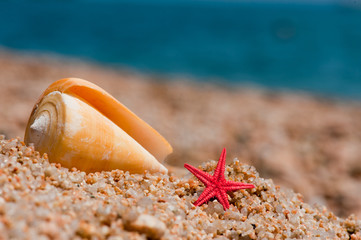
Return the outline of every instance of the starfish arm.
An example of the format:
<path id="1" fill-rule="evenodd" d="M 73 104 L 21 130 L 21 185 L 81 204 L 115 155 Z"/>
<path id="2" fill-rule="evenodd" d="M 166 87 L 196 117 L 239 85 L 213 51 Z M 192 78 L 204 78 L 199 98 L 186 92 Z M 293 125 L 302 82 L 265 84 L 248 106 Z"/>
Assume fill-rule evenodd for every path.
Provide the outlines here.
<path id="1" fill-rule="evenodd" d="M 184 167 L 187 169 L 194 175 L 204 184 L 207 186 L 211 184 L 211 180 L 212 176 L 209 174 L 199 169 L 194 167 L 194 166 L 188 164 L 184 164 Z"/>
<path id="2" fill-rule="evenodd" d="M 230 207 L 229 206 L 228 197 L 227 196 L 226 191 L 222 190 L 218 190 L 216 196 L 217 198 L 222 205 L 225 211 L 226 210 Z"/>
<path id="3" fill-rule="evenodd" d="M 225 165 L 226 153 L 226 149 L 224 148 L 222 152 L 216 167 L 213 177 L 218 181 L 222 181 L 224 178 Z"/>
<path id="4" fill-rule="evenodd" d="M 209 187 L 205 189 L 199 197 L 198 200 L 197 200 L 193 203 L 195 206 L 199 206 L 206 202 L 208 202 L 211 198 L 215 196 L 216 192 L 215 194 L 215 189 L 213 187 Z"/>
<path id="5" fill-rule="evenodd" d="M 230 181 L 226 181 L 224 185 L 221 187 L 227 191 L 233 191 L 241 189 L 246 189 L 252 188 L 256 187 L 252 184 L 237 182 Z"/>
<path id="6" fill-rule="evenodd" d="M 229 191 L 234 191 L 242 189 L 250 189 L 255 187 L 252 185 L 248 185 L 246 186 L 228 186 L 223 188 L 224 190 Z"/>

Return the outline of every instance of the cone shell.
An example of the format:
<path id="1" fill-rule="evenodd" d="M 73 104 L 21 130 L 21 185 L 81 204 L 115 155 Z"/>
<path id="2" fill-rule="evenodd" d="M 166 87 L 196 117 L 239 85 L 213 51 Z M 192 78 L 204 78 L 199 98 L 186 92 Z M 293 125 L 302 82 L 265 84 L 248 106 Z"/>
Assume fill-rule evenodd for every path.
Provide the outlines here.
<path id="1" fill-rule="evenodd" d="M 48 87 L 35 105 L 28 122 L 24 140 L 26 144 L 33 143 L 36 150 L 42 153 L 47 153 L 50 161 L 60 163 L 64 166 L 70 168 L 75 167 L 80 170 L 90 172 L 119 169 L 135 173 L 141 173 L 145 171 L 166 173 L 167 169 L 158 161 L 163 161 L 166 156 L 172 152 L 172 147 L 159 133 L 101 88 L 85 80 L 74 78 L 58 80 Z"/>

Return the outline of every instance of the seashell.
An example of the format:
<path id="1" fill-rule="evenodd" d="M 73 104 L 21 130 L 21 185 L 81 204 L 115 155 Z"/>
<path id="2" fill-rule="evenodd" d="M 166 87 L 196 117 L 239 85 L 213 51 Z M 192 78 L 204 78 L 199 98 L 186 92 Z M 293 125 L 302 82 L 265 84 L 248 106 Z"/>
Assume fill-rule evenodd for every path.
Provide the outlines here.
<path id="1" fill-rule="evenodd" d="M 104 90 L 88 81 L 76 78 L 68 78 L 56 81 L 46 89 L 32 110 L 26 129 L 24 140 L 26 144 L 33 143 L 36 150 L 42 153 L 48 153 L 49 161 L 60 163 L 64 166 L 70 168 L 74 167 L 85 172 L 119 169 L 135 173 L 141 173 L 145 171 L 167 173 L 167 169 L 158 161 L 163 161 L 166 156 L 172 152 L 172 147 L 159 133 Z"/>

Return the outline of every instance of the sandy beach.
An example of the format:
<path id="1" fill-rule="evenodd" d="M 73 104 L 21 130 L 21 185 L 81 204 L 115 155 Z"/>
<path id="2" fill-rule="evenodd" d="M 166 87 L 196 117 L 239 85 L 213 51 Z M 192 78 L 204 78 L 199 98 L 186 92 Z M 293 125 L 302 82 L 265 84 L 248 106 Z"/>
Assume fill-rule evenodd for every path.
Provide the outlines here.
<path id="1" fill-rule="evenodd" d="M 273 239 L 325 237 L 332 239 L 360 239 L 361 195 L 361 105 L 357 102 L 326 99 L 299 93 L 275 92 L 259 89 L 226 86 L 219 84 L 196 83 L 186 79 L 167 79 L 157 76 L 149 76 L 127 70 L 118 70 L 92 63 L 54 56 L 23 54 L 1 50 L 0 55 L 0 134 L 5 135 L 5 140 L 1 140 L 0 159 L 1 168 L 0 227 L 4 239 L 10 238 L 23 239 L 25 232 L 33 239 L 93 238 L 97 239 L 127 239 L 162 238 L 166 239 L 191 238 L 196 235 L 201 239 Z M 85 79 L 102 87 L 160 132 L 172 145 L 175 151 L 165 160 L 171 175 L 130 175 L 121 171 L 105 172 L 87 175 L 52 164 L 21 143 L 27 121 L 33 106 L 40 94 L 54 81 L 66 77 L 76 77 Z M 256 189 L 235 192 L 231 201 L 233 207 L 225 212 L 216 201 L 195 208 L 192 204 L 204 187 L 182 167 L 185 162 L 212 172 L 222 148 L 227 147 L 227 176 L 234 180 L 255 182 Z M 150 221 L 157 222 L 156 227 L 143 224 Z M 20 140 L 8 140 L 20 136 Z"/>
<path id="2" fill-rule="evenodd" d="M 198 197 L 202 189 L 197 180 L 189 174 L 181 178 L 164 174 L 130 174 L 119 170 L 90 174 L 71 169 L 63 168 L 58 164 L 50 164 L 47 158 L 38 154 L 15 138 L 9 141 L 0 140 L 0 184 L 1 188 L 0 209 L 0 239 L 181 239 L 349 239 L 361 239 L 361 223 L 352 216 L 341 220 L 323 206 L 311 206 L 304 202 L 301 195 L 275 185 L 270 179 L 261 178 L 255 168 L 241 163 L 235 159 L 226 169 L 225 175 L 233 180 L 253 183 L 256 187 L 249 190 L 240 190 L 231 195 L 231 206 L 226 212 L 217 200 L 197 207 L 192 204 Z M 202 169 L 208 172 L 214 171 L 217 162 L 211 161 L 202 164 Z"/>

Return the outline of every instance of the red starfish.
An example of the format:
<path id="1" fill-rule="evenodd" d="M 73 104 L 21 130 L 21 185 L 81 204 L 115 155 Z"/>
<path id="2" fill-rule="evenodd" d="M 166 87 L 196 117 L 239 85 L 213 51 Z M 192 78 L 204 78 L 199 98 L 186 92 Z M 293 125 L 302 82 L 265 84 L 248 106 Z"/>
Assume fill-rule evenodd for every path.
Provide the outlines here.
<path id="1" fill-rule="evenodd" d="M 252 184 L 242 183 L 241 182 L 227 181 L 224 176 L 225 166 L 226 149 L 224 148 L 218 162 L 213 176 L 212 176 L 206 172 L 200 170 L 188 164 L 184 164 L 185 169 L 186 168 L 200 180 L 206 187 L 206 188 L 202 193 L 194 204 L 195 206 L 199 206 L 206 202 L 208 202 L 211 198 L 216 197 L 221 204 L 225 210 L 229 208 L 229 204 L 227 195 L 227 191 L 235 191 L 241 189 L 246 189 L 256 187 Z"/>

